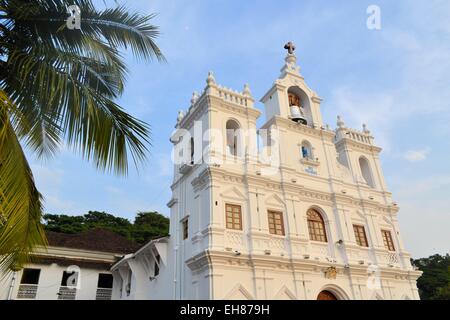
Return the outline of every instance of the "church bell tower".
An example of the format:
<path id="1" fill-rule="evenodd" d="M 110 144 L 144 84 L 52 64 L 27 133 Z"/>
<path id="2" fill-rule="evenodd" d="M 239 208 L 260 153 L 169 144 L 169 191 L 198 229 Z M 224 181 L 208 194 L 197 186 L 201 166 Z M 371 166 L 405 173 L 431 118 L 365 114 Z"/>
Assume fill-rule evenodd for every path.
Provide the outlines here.
<path id="1" fill-rule="evenodd" d="M 266 115 L 267 119 L 277 116 L 290 119 L 294 121 L 313 128 L 319 128 L 323 125 L 320 110 L 320 104 L 322 100 L 314 91 L 309 88 L 300 72 L 300 68 L 297 64 L 297 58 L 294 52 L 296 47 L 289 41 L 284 48 L 288 51 L 285 59 L 285 63 L 281 70 L 281 74 L 267 93 L 263 97 L 261 101 L 265 106 Z"/>

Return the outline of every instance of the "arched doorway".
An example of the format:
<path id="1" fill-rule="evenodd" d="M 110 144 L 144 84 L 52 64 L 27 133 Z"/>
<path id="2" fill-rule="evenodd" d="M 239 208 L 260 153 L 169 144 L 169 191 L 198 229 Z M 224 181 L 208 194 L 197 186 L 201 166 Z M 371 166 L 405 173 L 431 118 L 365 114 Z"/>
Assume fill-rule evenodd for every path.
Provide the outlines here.
<path id="1" fill-rule="evenodd" d="M 332 292 L 325 290 L 320 292 L 317 298 L 317 300 L 339 300 Z"/>

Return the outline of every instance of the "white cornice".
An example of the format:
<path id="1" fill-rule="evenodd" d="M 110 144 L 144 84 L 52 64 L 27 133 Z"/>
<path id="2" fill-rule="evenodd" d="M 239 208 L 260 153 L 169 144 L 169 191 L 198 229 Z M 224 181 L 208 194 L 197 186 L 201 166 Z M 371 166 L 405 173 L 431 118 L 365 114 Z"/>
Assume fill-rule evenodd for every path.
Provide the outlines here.
<path id="1" fill-rule="evenodd" d="M 248 115 L 256 120 L 261 115 L 261 111 L 255 108 L 251 107 L 246 107 L 239 105 L 234 104 L 225 100 L 225 101 L 217 97 L 211 95 L 210 100 L 211 98 L 211 103 L 209 107 L 209 110 L 218 111 L 231 111 L 239 114 Z"/>
<path id="2" fill-rule="evenodd" d="M 323 136 L 327 138 L 332 142 L 335 136 L 335 131 L 330 131 L 320 128 L 314 128 L 305 125 L 299 124 L 289 119 L 286 119 L 280 116 L 274 116 L 265 123 L 265 124 L 261 126 L 261 129 L 267 129 L 274 124 L 282 128 L 299 132 L 314 137 L 319 137 Z"/>
<path id="3" fill-rule="evenodd" d="M 62 247 L 49 246 L 45 248 L 43 247 L 38 247 L 34 250 L 32 254 L 37 256 L 50 257 L 57 257 L 69 259 L 79 259 L 96 261 L 107 262 L 115 262 L 116 258 L 124 254 L 118 253 L 111 253 L 96 251 L 77 249 Z"/>
<path id="4" fill-rule="evenodd" d="M 374 152 L 378 154 L 382 151 L 382 148 L 373 145 L 369 145 L 361 142 L 358 142 L 352 139 L 347 138 L 343 138 L 341 139 L 335 143 L 337 150 L 341 147 L 348 146 L 346 147 L 350 146 L 358 150 L 365 151 Z"/>
<path id="5" fill-rule="evenodd" d="M 194 270 L 208 266 L 215 265 L 227 266 L 228 265 L 232 266 L 235 271 L 238 266 L 243 269 L 254 268 L 260 268 L 281 269 L 294 271 L 302 273 L 324 272 L 329 267 L 335 267 L 339 276 L 348 273 L 355 276 L 362 276 L 367 277 L 367 266 L 352 264 L 347 268 L 342 264 L 332 263 L 327 262 L 301 258 L 270 256 L 262 254 L 252 254 L 251 256 L 244 254 L 237 256 L 232 252 L 213 250 L 206 250 L 185 261 L 185 262 L 191 270 Z M 386 267 L 380 267 L 381 276 L 393 279 L 401 277 L 408 279 L 417 279 L 422 273 L 419 271 L 400 269 L 394 269 Z"/>

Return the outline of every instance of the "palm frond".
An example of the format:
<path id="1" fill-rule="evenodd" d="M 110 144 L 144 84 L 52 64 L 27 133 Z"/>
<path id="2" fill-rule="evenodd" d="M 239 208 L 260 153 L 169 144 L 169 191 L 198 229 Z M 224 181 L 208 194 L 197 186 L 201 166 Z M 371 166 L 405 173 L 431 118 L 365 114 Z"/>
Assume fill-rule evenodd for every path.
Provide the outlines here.
<path id="1" fill-rule="evenodd" d="M 46 246 L 46 239 L 41 222 L 42 208 L 41 196 L 35 186 L 33 176 L 9 118 L 8 111 L 14 107 L 4 93 L 0 91 L 0 214 L 2 218 L 0 224 L 0 272 L 5 272 L 12 268 L 20 267 L 31 259 L 29 254 L 37 245 Z"/>
<path id="2" fill-rule="evenodd" d="M 75 55 L 66 55 L 56 50 L 18 55 L 12 54 L 8 64 L 17 72 L 11 72 L 10 77 L 17 77 L 26 81 L 15 81 L 11 79 L 5 83 L 5 88 L 12 100 L 16 102 L 34 125 L 32 129 L 26 133 L 26 140 L 29 146 L 40 154 L 44 146 L 42 138 L 46 138 L 52 150 L 59 144 L 59 139 L 63 134 L 69 145 L 80 151 L 87 159 L 92 160 L 99 169 L 112 170 L 119 174 L 126 174 L 128 170 L 127 152 L 130 152 L 136 166 L 144 160 L 147 150 L 149 127 L 144 123 L 127 114 L 108 97 L 114 98 L 118 96 L 122 88 L 122 84 L 120 80 L 121 70 L 104 63 L 97 63 L 92 59 Z M 105 135 L 105 129 L 109 131 L 111 135 Z M 46 57 L 45 61 L 41 59 L 43 53 Z M 44 92 L 42 88 L 50 89 Z"/>
<path id="3" fill-rule="evenodd" d="M 100 36 L 104 37 L 112 46 L 116 47 L 131 48 L 135 56 L 147 59 L 155 57 L 160 61 L 165 61 L 164 56 L 154 41 L 160 35 L 159 28 L 149 23 L 156 15 L 142 16 L 138 14 L 130 14 L 125 7 L 116 7 L 118 8 L 108 9 L 104 11 L 92 18 L 82 15 L 82 20 L 83 30 L 90 28 Z"/>
<path id="4" fill-rule="evenodd" d="M 147 58 L 154 56 L 163 60 L 162 55 L 153 40 L 158 33 L 156 28 L 148 23 L 154 16 L 143 16 L 136 14 L 128 14 L 123 7 L 97 12 L 89 0 L 74 1 L 81 7 L 83 20 L 83 31 L 79 32 L 59 28 L 66 18 L 65 9 L 66 1 L 56 0 L 42 5 L 39 1 L 30 4 L 31 10 L 23 12 L 23 7 L 14 8 L 10 14 L 19 16 L 14 27 L 29 35 L 30 42 L 20 36 L 20 41 L 12 41 L 6 65 L 0 66 L 0 70 L 4 69 L 5 78 L 0 80 L 0 84 L 9 96 L 29 118 L 28 122 L 34 125 L 26 130 L 18 127 L 19 138 L 24 138 L 27 144 L 40 157 L 54 154 L 64 139 L 88 159 L 92 160 L 99 169 L 111 170 L 118 174 L 126 174 L 128 170 L 128 152 L 137 166 L 145 161 L 150 139 L 149 126 L 127 114 L 112 101 L 122 94 L 127 69 L 117 48 L 130 46 L 137 56 Z M 118 145 L 114 147 L 107 139 L 98 139 L 105 127 L 93 118 L 102 114 L 111 117 L 118 117 L 108 122 Z M 15 40 L 14 33 L 8 36 Z M 125 131 L 126 125 L 131 125 Z"/>
<path id="5" fill-rule="evenodd" d="M 127 69 L 119 50 L 129 48 L 138 59 L 166 60 L 154 41 L 159 34 L 158 28 L 150 23 L 154 15 L 147 16 L 129 12 L 123 7 L 98 11 L 90 0 L 0 0 L 0 234 L 0 269 L 24 264 L 29 258 L 29 254 L 36 245 L 45 245 L 45 238 L 40 221 L 42 206 L 42 199 L 34 184 L 33 176 L 23 152 L 19 141 L 23 142 L 40 157 L 54 154 L 64 141 L 102 170 L 113 171 L 117 174 L 127 174 L 130 155 L 135 165 L 144 163 L 150 142 L 150 129 L 147 124 L 135 118 L 114 102 L 123 92 Z M 77 4 L 82 10 L 82 30 L 69 30 L 65 27 L 67 18 L 66 7 Z"/>

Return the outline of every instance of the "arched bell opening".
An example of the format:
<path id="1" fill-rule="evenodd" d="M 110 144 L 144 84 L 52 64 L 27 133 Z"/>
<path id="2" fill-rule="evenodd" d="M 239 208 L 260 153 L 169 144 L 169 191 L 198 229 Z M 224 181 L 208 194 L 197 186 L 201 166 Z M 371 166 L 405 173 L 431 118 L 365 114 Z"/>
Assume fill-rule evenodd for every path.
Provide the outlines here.
<path id="1" fill-rule="evenodd" d="M 361 156 L 359 159 L 359 163 L 362 175 L 364 180 L 371 188 L 375 188 L 375 185 L 372 173 L 369 162 L 366 157 Z"/>
<path id="2" fill-rule="evenodd" d="M 306 94 L 298 87 L 294 86 L 289 88 L 287 94 L 288 94 L 289 108 L 290 119 L 296 122 L 304 125 L 308 125 L 311 121 L 311 116 L 309 100 Z"/>
<path id="3" fill-rule="evenodd" d="M 226 123 L 226 142 L 227 154 L 236 157 L 236 156 L 240 156 L 241 151 L 240 148 L 241 148 L 240 143 L 240 126 L 238 122 L 237 121 L 233 119 L 229 119 Z"/>

